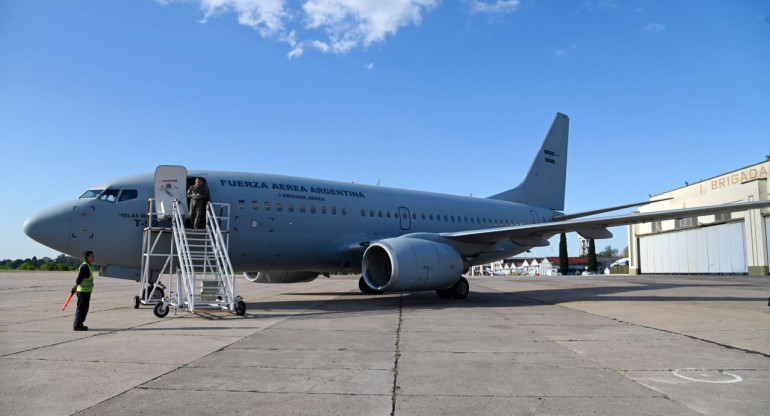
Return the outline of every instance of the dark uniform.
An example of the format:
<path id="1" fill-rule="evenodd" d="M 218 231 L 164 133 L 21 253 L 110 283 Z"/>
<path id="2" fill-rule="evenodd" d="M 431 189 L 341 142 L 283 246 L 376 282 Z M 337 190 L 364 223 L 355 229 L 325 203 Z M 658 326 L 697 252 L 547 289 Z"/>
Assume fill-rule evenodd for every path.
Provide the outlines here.
<path id="1" fill-rule="evenodd" d="M 93 270 L 90 264 L 86 260 L 80 267 L 76 283 L 76 287 L 72 290 L 77 292 L 77 307 L 74 320 L 73 329 L 77 331 L 81 331 L 88 330 L 88 327 L 83 325 L 89 310 L 91 294 L 94 286 L 94 277 Z"/>
<path id="2" fill-rule="evenodd" d="M 199 185 L 197 184 L 190 187 L 187 192 L 187 196 L 191 198 L 190 211 L 190 220 L 192 228 L 198 229 L 205 227 L 205 213 L 206 205 L 209 201 L 210 198 L 209 189 L 206 183 L 202 183 Z"/>

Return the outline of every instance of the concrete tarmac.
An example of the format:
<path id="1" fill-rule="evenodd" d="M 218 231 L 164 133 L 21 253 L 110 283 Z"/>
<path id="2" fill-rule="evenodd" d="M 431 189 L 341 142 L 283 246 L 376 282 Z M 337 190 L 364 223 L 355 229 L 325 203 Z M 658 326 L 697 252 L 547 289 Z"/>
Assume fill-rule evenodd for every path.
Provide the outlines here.
<path id="1" fill-rule="evenodd" d="M 195 315 L 181 311 L 157 319 L 150 307 L 132 308 L 139 283 L 97 276 L 86 332 L 72 332 L 74 301 L 64 313 L 61 308 L 75 279 L 75 272 L 0 272 L 0 415 L 264 414 L 269 415 L 572 415 L 758 415 L 770 412 L 770 277 L 659 276 L 496 277 L 470 278 L 471 293 L 464 301 L 440 299 L 432 292 L 372 296 L 359 294 L 354 277 L 320 278 L 313 282 L 288 285 L 253 284 L 239 277 L 236 291 L 246 299 L 248 310 L 244 317 L 224 312 Z"/>

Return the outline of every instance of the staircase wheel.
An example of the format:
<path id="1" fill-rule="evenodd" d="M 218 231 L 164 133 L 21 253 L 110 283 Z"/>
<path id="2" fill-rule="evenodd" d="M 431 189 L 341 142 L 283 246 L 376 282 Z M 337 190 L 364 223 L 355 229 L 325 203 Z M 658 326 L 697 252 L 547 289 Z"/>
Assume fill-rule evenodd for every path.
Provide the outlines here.
<path id="1" fill-rule="evenodd" d="M 162 318 L 168 315 L 169 311 L 170 308 L 163 302 L 156 304 L 153 310 L 154 313 L 156 317 Z"/>
<path id="2" fill-rule="evenodd" d="M 235 313 L 240 316 L 244 315 L 246 311 L 246 305 L 244 301 L 237 301 L 235 305 Z"/>

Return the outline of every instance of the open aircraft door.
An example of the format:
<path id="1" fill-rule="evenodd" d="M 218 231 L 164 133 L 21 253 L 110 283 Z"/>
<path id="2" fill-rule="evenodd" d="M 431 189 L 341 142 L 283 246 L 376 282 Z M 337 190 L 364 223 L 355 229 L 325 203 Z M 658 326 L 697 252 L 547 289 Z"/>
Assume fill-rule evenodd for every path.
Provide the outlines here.
<path id="1" fill-rule="evenodd" d="M 155 175 L 154 189 L 156 202 L 156 212 L 160 218 L 170 218 L 172 214 L 173 201 L 177 200 L 184 217 L 189 215 L 186 193 L 187 169 L 183 166 L 165 165 L 161 165 L 156 168 Z"/>

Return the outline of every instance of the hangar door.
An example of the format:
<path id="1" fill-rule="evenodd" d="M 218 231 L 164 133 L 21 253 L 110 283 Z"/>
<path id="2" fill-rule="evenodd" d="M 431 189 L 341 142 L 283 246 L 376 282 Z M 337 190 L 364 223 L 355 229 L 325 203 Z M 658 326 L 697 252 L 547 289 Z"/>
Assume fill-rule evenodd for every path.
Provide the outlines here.
<path id="1" fill-rule="evenodd" d="M 767 256 L 766 258 L 770 263 L 770 216 L 766 216 L 765 218 L 764 216 L 764 230 L 766 241 Z"/>
<path id="2" fill-rule="evenodd" d="M 639 237 L 639 245 L 641 274 L 747 274 L 744 222 L 738 222 L 720 225 Z"/>

